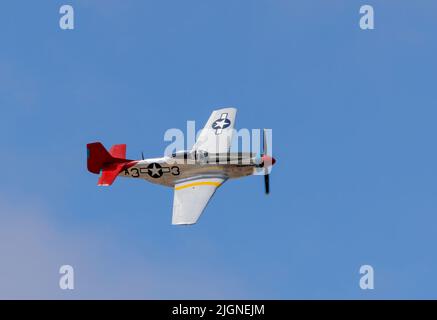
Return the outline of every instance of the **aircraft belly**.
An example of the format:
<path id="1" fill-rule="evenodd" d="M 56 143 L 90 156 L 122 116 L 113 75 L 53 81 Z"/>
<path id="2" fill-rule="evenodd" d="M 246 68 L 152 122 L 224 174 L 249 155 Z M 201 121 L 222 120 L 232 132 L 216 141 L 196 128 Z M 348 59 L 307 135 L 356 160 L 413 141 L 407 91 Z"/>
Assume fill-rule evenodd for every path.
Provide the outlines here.
<path id="1" fill-rule="evenodd" d="M 226 166 L 226 175 L 230 178 L 236 178 L 248 176 L 253 174 L 254 170 L 254 166 L 252 165 L 230 165 Z"/>
<path id="2" fill-rule="evenodd" d="M 185 165 L 181 166 L 181 175 L 174 179 L 174 182 L 180 181 L 186 179 L 192 178 L 198 176 L 207 176 L 205 175 L 211 176 L 209 175 L 216 176 L 221 176 L 225 175 L 225 169 L 223 165 L 199 165 L 187 164 L 189 165 Z"/>

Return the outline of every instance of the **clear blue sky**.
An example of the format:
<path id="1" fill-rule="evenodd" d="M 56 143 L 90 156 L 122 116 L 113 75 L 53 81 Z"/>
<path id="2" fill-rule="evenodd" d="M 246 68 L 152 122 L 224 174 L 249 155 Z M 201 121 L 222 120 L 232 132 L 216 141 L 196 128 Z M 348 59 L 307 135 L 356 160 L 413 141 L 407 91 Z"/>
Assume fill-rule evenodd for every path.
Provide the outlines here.
<path id="1" fill-rule="evenodd" d="M 206 1 L 83 1 L 68 1 L 75 7 L 75 31 L 62 31 L 58 26 L 60 1 L 12 1 L 0 4 L 0 137 L 2 173 L 0 183 L 0 297 L 39 298 L 353 298 L 437 298 L 437 152 L 436 146 L 437 2 L 428 0 L 412 1 L 242 1 L 238 0 Z M 171 226 L 172 189 L 120 178 L 111 188 L 97 188 L 97 176 L 87 173 L 85 143 L 99 140 L 109 147 L 113 143 L 128 143 L 128 157 L 159 156 L 167 145 L 162 138 L 168 128 L 184 128 L 186 119 L 204 123 L 213 108 L 232 105 L 238 108 L 237 128 L 273 128 L 274 154 L 278 161 L 271 175 L 272 194 L 264 196 L 262 176 L 230 181 L 217 192 L 198 224 L 192 227 Z M 75 269 L 75 291 L 65 292 L 58 289 L 59 266 L 70 263 Z M 358 26 L 360 5 L 374 4 L 376 30 L 363 32 Z M 358 287 L 360 265 L 369 264 L 375 268 L 375 290 L 365 292 Z"/>

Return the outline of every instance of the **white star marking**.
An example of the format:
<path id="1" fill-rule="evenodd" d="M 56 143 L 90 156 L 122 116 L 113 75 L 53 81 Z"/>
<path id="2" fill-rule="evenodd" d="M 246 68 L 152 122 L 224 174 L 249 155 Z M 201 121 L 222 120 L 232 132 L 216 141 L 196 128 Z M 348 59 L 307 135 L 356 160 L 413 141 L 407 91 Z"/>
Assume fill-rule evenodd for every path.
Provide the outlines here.
<path id="1" fill-rule="evenodd" d="M 217 135 L 221 134 L 223 129 L 229 126 L 230 122 L 226 122 L 228 114 L 226 113 L 222 113 L 220 119 L 216 120 L 213 125 L 213 129 L 215 129 L 215 134 Z"/>
<path id="2" fill-rule="evenodd" d="M 223 129 L 223 128 L 225 124 L 225 120 L 227 119 L 219 119 L 221 120 L 217 120 L 215 123 L 215 125 L 216 129 Z"/>
<path id="3" fill-rule="evenodd" d="M 154 163 L 151 169 L 150 167 L 149 169 L 151 172 L 152 176 L 158 175 L 159 177 L 160 173 L 159 173 L 161 169 L 156 167 L 156 164 Z"/>

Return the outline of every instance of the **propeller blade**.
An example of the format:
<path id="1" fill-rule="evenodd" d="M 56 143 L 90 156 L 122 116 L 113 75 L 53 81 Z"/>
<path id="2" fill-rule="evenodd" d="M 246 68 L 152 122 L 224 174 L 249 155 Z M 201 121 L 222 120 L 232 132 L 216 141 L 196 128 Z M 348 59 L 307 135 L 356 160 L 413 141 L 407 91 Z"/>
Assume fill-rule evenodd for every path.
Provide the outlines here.
<path id="1" fill-rule="evenodd" d="M 265 136 L 265 132 L 263 128 L 262 141 L 262 146 L 261 155 L 264 155 L 265 153 L 265 143 L 266 145 Z"/>
<path id="2" fill-rule="evenodd" d="M 266 129 L 263 129 L 263 145 L 262 154 L 265 155 L 269 155 L 268 145 L 267 142 L 267 138 Z"/>
<path id="3" fill-rule="evenodd" d="M 264 175 L 265 189 L 265 194 L 269 194 L 270 190 L 269 178 L 269 174 L 265 174 L 267 175 Z"/>
<path id="4" fill-rule="evenodd" d="M 142 160 L 144 160 L 144 155 L 142 151 L 141 156 L 142 154 Z"/>

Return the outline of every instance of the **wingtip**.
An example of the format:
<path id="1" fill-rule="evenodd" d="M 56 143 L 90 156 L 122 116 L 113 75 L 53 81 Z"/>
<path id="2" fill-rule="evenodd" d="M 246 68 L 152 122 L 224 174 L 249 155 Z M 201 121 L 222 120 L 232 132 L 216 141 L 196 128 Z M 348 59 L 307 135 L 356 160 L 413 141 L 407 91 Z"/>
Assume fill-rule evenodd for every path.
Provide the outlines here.
<path id="1" fill-rule="evenodd" d="M 177 226 L 190 226 L 196 224 L 196 222 L 174 222 L 173 220 L 172 225 Z"/>
<path id="2" fill-rule="evenodd" d="M 219 112 L 228 111 L 232 111 L 237 112 L 237 108 L 232 106 L 227 106 L 229 107 L 217 107 L 219 108 L 213 111 Z"/>

